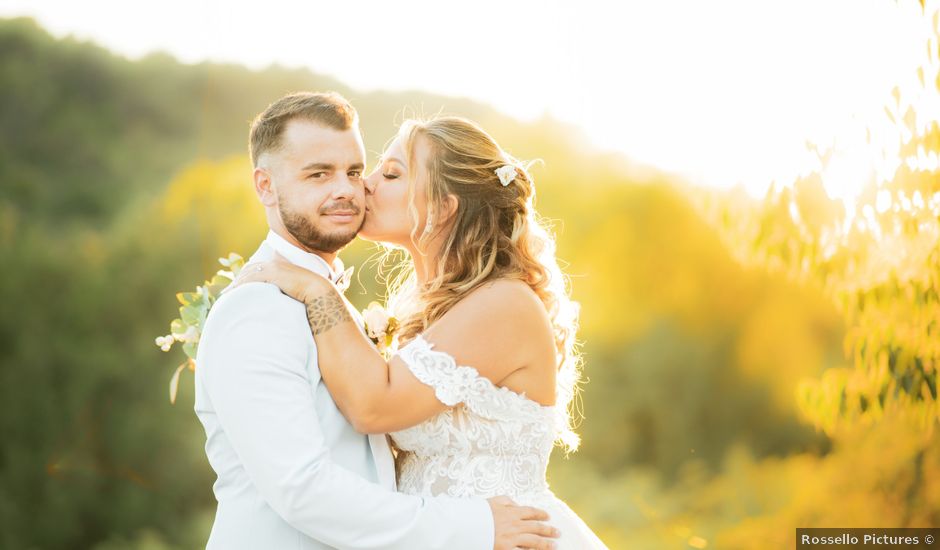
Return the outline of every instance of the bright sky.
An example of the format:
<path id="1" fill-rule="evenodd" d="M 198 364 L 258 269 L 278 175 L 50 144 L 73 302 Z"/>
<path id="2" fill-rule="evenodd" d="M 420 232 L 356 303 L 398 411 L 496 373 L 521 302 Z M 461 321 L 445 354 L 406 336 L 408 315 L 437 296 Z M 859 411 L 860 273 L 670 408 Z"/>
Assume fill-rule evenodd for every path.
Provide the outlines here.
<path id="1" fill-rule="evenodd" d="M 278 0 L 248 3 L 216 0 L 163 0 L 151 3 L 96 0 L 0 0 L 0 16 L 31 15 L 56 36 L 75 35 L 135 58 L 155 50 L 167 51 L 186 63 L 210 60 L 237 62 L 257 69 L 272 63 L 307 67 L 336 77 L 358 89 L 417 89 L 478 99 L 525 120 L 547 113 L 582 127 L 597 145 L 623 152 L 635 160 L 684 175 L 694 182 L 725 187 L 738 183 L 760 195 L 773 178 L 786 183 L 810 166 L 805 143 L 848 143 L 882 112 L 893 85 L 912 79 L 924 53 L 923 26 L 915 21 L 917 1 L 869 0 L 676 0 L 669 2 L 633 1 L 479 1 L 459 3 L 427 0 L 313 2 Z"/>

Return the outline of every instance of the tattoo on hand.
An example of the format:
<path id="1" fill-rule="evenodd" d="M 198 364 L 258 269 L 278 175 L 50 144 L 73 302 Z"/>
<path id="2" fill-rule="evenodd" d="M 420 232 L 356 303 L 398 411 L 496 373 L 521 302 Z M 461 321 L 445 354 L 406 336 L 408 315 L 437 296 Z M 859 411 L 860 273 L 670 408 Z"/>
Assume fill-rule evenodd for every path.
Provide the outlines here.
<path id="1" fill-rule="evenodd" d="M 315 335 L 322 333 L 345 321 L 351 320 L 352 318 L 343 300 L 335 292 L 331 292 L 325 295 L 317 297 L 311 300 L 306 306 L 307 317 L 314 336 Z"/>

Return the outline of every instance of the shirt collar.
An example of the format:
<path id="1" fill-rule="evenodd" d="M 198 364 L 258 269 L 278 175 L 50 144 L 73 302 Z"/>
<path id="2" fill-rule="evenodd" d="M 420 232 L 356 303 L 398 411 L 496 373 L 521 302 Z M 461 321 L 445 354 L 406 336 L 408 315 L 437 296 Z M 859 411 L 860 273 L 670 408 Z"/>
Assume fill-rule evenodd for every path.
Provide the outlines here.
<path id="1" fill-rule="evenodd" d="M 338 256 L 335 258 L 332 266 L 320 256 L 306 251 L 292 244 L 272 230 L 269 230 L 265 242 L 279 254 L 292 263 L 314 272 L 335 282 L 344 274 L 344 264 Z"/>

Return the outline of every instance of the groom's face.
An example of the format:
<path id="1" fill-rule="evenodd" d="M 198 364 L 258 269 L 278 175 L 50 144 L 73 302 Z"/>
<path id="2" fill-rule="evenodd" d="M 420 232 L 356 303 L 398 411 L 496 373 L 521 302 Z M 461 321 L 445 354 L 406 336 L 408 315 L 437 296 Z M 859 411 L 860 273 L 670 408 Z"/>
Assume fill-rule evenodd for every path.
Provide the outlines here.
<path id="1" fill-rule="evenodd" d="M 358 232 L 364 220 L 364 188 L 362 176 L 365 156 L 364 147 L 357 127 L 339 131 L 308 120 L 296 119 L 288 123 L 283 135 L 281 148 L 269 153 L 261 164 L 268 172 L 280 219 L 286 231 L 304 247 L 311 251 L 336 252 L 350 242 Z"/>

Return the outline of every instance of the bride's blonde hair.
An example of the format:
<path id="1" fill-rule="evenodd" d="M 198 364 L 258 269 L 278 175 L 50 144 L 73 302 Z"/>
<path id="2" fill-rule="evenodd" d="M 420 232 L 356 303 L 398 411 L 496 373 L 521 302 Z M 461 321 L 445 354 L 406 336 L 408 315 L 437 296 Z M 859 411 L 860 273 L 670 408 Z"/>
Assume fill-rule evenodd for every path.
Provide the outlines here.
<path id="1" fill-rule="evenodd" d="M 419 289 L 410 262 L 404 262 L 389 286 L 389 306 L 401 323 L 399 338 L 403 343 L 413 338 L 442 316 L 469 293 L 487 281 L 498 279 L 518 279 L 529 285 L 542 301 L 551 319 L 556 347 L 557 375 L 556 406 L 559 411 L 559 439 L 568 451 L 578 448 L 580 438 L 574 431 L 573 419 L 577 414 L 575 397 L 578 389 L 581 357 L 576 340 L 579 307 L 569 296 L 568 283 L 556 260 L 554 239 L 536 213 L 533 205 L 535 192 L 528 168 L 502 150 L 492 137 L 473 122 L 460 117 L 442 116 L 425 121 L 409 120 L 403 123 L 398 134 L 410 169 L 409 212 L 414 223 L 410 237 L 417 250 L 426 250 L 426 243 L 437 230 L 433 226 L 418 227 L 419 216 L 414 204 L 416 174 L 415 141 L 422 137 L 430 148 L 426 169 L 427 220 L 432 224 L 439 220 L 433 213 L 444 212 L 448 194 L 458 198 L 458 206 L 452 217 L 453 225 L 436 260 L 436 275 Z M 515 180 L 503 186 L 495 170 L 508 164 L 515 167 Z"/>

